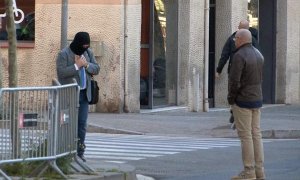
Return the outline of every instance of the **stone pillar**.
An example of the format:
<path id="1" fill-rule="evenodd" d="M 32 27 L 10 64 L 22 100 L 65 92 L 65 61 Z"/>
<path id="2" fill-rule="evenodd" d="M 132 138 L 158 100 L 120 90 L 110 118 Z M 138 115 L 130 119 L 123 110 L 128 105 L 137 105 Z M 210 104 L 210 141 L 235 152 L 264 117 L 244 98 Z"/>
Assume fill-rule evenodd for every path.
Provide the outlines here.
<path id="1" fill-rule="evenodd" d="M 296 9 L 300 9 L 300 2 L 296 0 L 289 0 L 285 1 L 277 1 L 277 7 L 277 11 L 277 50 L 276 89 L 276 102 L 279 103 L 295 104 L 300 102 L 300 51 L 299 53 L 300 45 L 300 12 Z"/>
<path id="2" fill-rule="evenodd" d="M 193 0 L 179 0 L 179 18 L 178 22 L 179 28 L 179 35 L 178 39 L 179 47 L 178 53 L 179 63 L 179 101 L 181 102 L 185 101 L 190 106 L 194 105 L 193 99 L 199 99 L 198 106 L 192 106 L 199 108 L 195 111 L 201 110 L 203 106 L 203 84 L 204 62 L 204 6 L 205 1 Z M 199 87 L 196 87 L 193 81 L 193 74 L 199 74 Z M 199 91 L 199 98 L 195 97 L 192 95 L 194 91 Z M 193 73 L 193 68 L 194 70 L 195 73 Z"/>
<path id="3" fill-rule="evenodd" d="M 286 99 L 286 71 L 287 41 L 287 1 L 277 1 L 277 6 L 281 8 L 277 8 L 277 34 L 276 39 L 277 43 L 276 48 L 277 46 L 276 55 L 276 94 L 275 99 L 276 97 L 276 103 L 285 103 Z"/>
<path id="4" fill-rule="evenodd" d="M 288 29 L 287 36 L 287 70 L 288 74 L 286 75 L 287 83 L 287 93 L 286 91 L 287 97 L 286 102 L 292 104 L 299 103 L 300 98 L 299 97 L 300 92 L 299 90 L 300 86 L 299 83 L 300 73 L 299 75 L 300 69 L 300 63 L 299 65 L 300 59 L 299 55 L 300 38 L 299 40 L 300 32 L 300 28 L 299 24 L 300 20 L 300 15 L 299 10 L 300 6 L 300 2 L 296 0 L 287 0 L 287 31 Z"/>
<path id="5" fill-rule="evenodd" d="M 124 107 L 120 107 L 120 111 L 129 112 L 139 112 L 140 108 L 140 103 L 139 99 L 140 95 L 140 56 L 141 26 L 141 1 L 135 0 L 127 0 L 127 4 L 125 4 L 123 10 L 123 14 L 121 22 L 123 22 L 123 33 L 120 38 L 123 38 L 121 45 L 124 48 L 121 48 L 121 58 L 120 56 L 121 72 L 122 72 L 121 77 L 123 77 L 121 83 L 122 88 L 121 89 L 121 95 L 120 99 L 123 99 L 124 103 Z"/>

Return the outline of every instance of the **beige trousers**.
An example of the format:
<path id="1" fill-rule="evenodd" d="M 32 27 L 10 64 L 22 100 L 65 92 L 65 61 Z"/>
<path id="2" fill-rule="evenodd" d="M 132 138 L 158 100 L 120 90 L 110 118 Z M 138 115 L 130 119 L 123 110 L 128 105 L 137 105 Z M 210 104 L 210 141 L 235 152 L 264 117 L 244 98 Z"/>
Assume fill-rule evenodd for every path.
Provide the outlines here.
<path id="1" fill-rule="evenodd" d="M 244 166 L 244 170 L 247 171 L 252 170 L 259 171 L 263 171 L 264 157 L 262 138 L 260 127 L 260 117 L 261 115 L 260 108 L 253 109 L 241 108 L 237 105 L 233 105 L 232 109 L 234 118 L 234 122 L 235 122 L 238 135 L 241 141 L 242 158 Z"/>

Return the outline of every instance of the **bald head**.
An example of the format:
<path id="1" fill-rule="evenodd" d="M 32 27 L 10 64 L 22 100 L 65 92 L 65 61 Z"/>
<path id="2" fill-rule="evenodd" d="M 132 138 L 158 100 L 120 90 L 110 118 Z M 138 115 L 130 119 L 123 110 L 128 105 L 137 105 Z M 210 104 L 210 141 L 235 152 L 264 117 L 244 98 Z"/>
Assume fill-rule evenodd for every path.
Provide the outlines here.
<path id="1" fill-rule="evenodd" d="M 251 32 L 247 29 L 241 29 L 237 31 L 235 35 L 236 40 L 235 42 L 236 48 L 238 48 L 243 45 L 248 43 L 252 43 L 252 37 Z"/>
<path id="2" fill-rule="evenodd" d="M 249 22 L 247 20 L 243 20 L 241 21 L 240 22 L 238 28 L 239 29 L 249 29 Z"/>

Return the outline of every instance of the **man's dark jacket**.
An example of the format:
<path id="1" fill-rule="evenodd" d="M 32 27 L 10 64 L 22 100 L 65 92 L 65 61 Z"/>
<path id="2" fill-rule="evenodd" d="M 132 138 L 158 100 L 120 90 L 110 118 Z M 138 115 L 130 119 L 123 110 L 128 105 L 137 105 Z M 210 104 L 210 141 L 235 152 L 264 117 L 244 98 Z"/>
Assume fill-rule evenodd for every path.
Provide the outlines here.
<path id="1" fill-rule="evenodd" d="M 236 104 L 240 107 L 245 108 L 258 108 L 262 106 L 262 77 L 264 58 L 260 52 L 256 48 L 251 45 L 251 43 L 247 43 L 238 48 L 232 60 L 232 64 L 231 69 L 229 73 L 228 96 L 228 101 L 230 105 Z"/>
<path id="2" fill-rule="evenodd" d="M 233 40 L 235 36 L 236 32 L 234 32 L 227 40 L 224 46 L 222 51 L 220 60 L 219 61 L 216 71 L 220 74 L 222 71 L 224 67 L 228 60 L 229 59 L 228 69 L 227 72 L 229 73 L 231 65 L 232 58 L 236 49 L 234 40 Z M 258 49 L 259 49 L 259 47 L 257 39 L 257 34 L 252 34 L 252 45 Z M 251 33 L 255 33 L 255 31 L 251 31 Z"/>

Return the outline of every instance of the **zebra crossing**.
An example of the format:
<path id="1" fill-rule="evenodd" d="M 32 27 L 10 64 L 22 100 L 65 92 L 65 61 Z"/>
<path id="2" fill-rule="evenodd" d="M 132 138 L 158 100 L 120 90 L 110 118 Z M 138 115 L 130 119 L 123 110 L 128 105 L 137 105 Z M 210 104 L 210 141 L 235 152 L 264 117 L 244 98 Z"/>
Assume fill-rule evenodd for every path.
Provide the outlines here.
<path id="1" fill-rule="evenodd" d="M 229 138 L 208 138 L 204 139 L 188 137 L 173 137 L 159 136 L 139 135 L 105 134 L 87 134 L 85 142 L 87 147 L 85 154 L 86 158 L 100 159 L 105 161 L 110 162 L 126 163 L 127 161 L 138 160 L 176 154 L 178 153 L 185 152 L 200 150 L 206 150 L 214 148 L 224 148 L 229 147 L 240 146 L 240 142 L 239 139 Z"/>

